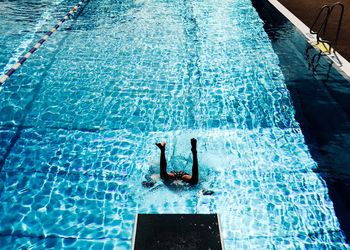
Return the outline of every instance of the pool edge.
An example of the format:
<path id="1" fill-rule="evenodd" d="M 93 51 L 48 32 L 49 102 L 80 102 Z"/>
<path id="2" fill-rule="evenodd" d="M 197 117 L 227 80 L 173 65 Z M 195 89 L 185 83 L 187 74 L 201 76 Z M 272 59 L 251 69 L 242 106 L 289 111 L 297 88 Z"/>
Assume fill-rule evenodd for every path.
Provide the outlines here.
<path id="1" fill-rule="evenodd" d="M 316 35 L 310 34 L 309 29 L 309 27 L 305 24 L 297 17 L 282 4 L 277 0 L 269 0 L 267 1 L 271 4 L 283 15 L 305 36 L 308 43 L 312 45 L 312 42 L 316 41 Z M 338 58 L 342 65 L 341 66 L 336 63 L 337 69 L 342 72 L 349 77 L 350 77 L 350 62 L 345 59 L 339 52 L 336 52 Z M 330 60 L 334 62 L 334 59 L 332 58 L 332 54 L 334 58 L 334 53 L 333 53 L 329 55 L 326 55 Z"/>

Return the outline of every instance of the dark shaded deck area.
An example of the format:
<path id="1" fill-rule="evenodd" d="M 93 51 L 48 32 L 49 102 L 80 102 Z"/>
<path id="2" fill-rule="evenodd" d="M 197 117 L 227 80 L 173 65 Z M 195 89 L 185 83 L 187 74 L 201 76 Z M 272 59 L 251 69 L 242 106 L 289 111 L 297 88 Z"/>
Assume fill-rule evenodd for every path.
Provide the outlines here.
<path id="1" fill-rule="evenodd" d="M 301 20 L 309 27 L 311 26 L 314 20 L 322 6 L 326 4 L 332 4 L 339 1 L 331 0 L 321 0 L 323 1 L 315 0 L 306 0 L 308 1 L 296 0 L 292 1 L 288 0 L 277 0 L 281 3 L 287 8 Z M 343 3 L 345 8 L 344 14 L 344 18 L 342 24 L 338 45 L 336 49 L 339 53 L 349 61 L 350 61 L 350 6 L 350 0 L 340 0 L 339 2 Z M 332 39 L 336 31 L 336 24 L 337 20 L 335 18 L 331 18 L 328 26 L 326 35 L 325 39 Z"/>

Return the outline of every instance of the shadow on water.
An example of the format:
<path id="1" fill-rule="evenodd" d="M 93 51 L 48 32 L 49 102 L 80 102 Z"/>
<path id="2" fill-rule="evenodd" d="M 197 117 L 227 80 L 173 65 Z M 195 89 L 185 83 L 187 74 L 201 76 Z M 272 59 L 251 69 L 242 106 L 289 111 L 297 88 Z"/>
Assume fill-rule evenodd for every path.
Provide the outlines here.
<path id="1" fill-rule="evenodd" d="M 279 12 L 267 1 L 251 0 L 264 24 L 264 28 L 271 40 L 273 48 L 279 58 L 281 69 L 285 77 L 285 81 L 291 96 L 296 113 L 296 118 L 300 125 L 313 158 L 318 164 L 317 171 L 327 183 L 330 197 L 332 199 L 337 217 L 349 243 L 350 235 L 350 123 L 350 79 L 343 76 L 333 67 L 329 67 L 330 63 L 323 56 L 316 61 L 311 59 L 319 52 L 309 46 L 302 34 Z"/>

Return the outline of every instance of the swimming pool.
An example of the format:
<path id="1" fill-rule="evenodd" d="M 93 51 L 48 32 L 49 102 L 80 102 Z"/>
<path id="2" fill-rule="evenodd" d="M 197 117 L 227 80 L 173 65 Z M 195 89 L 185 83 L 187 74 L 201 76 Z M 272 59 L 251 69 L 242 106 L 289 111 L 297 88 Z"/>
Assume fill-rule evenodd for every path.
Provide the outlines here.
<path id="1" fill-rule="evenodd" d="M 29 247 L 43 248 L 54 247 L 85 247 L 130 249 L 135 213 L 220 213 L 225 249 L 347 248 L 325 181 L 315 171 L 317 165 L 310 155 L 300 128 L 294 117 L 295 113 L 278 58 L 263 27 L 263 23 L 250 1 L 227 0 L 223 1 L 124 1 L 90 0 L 79 14 L 67 23 L 3 85 L 0 93 L 1 181 L 0 242 L 8 248 Z M 159 153 L 154 143 L 164 138 L 168 143 L 167 155 L 170 167 L 189 170 L 191 166 L 189 139 L 194 137 L 198 138 L 198 154 L 200 166 L 200 184 L 196 189 L 174 192 L 160 184 L 150 190 L 140 186 L 145 176 L 158 167 Z M 202 188 L 216 191 L 213 196 L 204 196 L 199 193 Z M 24 42 L 12 34 L 6 36 L 5 41 Z M 47 5 L 47 13 L 56 13 L 55 7 Z M 1 54 L 1 62 L 6 62 L 7 54 Z M 56 1 L 57 6 L 63 10 L 62 2 Z"/>

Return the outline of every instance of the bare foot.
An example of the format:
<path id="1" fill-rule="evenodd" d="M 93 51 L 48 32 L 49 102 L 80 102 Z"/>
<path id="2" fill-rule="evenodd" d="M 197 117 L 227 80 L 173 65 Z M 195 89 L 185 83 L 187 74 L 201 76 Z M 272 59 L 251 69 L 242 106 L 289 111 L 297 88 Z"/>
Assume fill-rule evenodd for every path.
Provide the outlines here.
<path id="1" fill-rule="evenodd" d="M 156 146 L 161 150 L 165 150 L 165 147 L 166 143 L 167 142 L 163 141 L 159 143 L 156 143 Z"/>
<path id="2" fill-rule="evenodd" d="M 192 150 L 196 150 L 197 140 L 194 138 L 192 138 L 191 141 Z"/>

